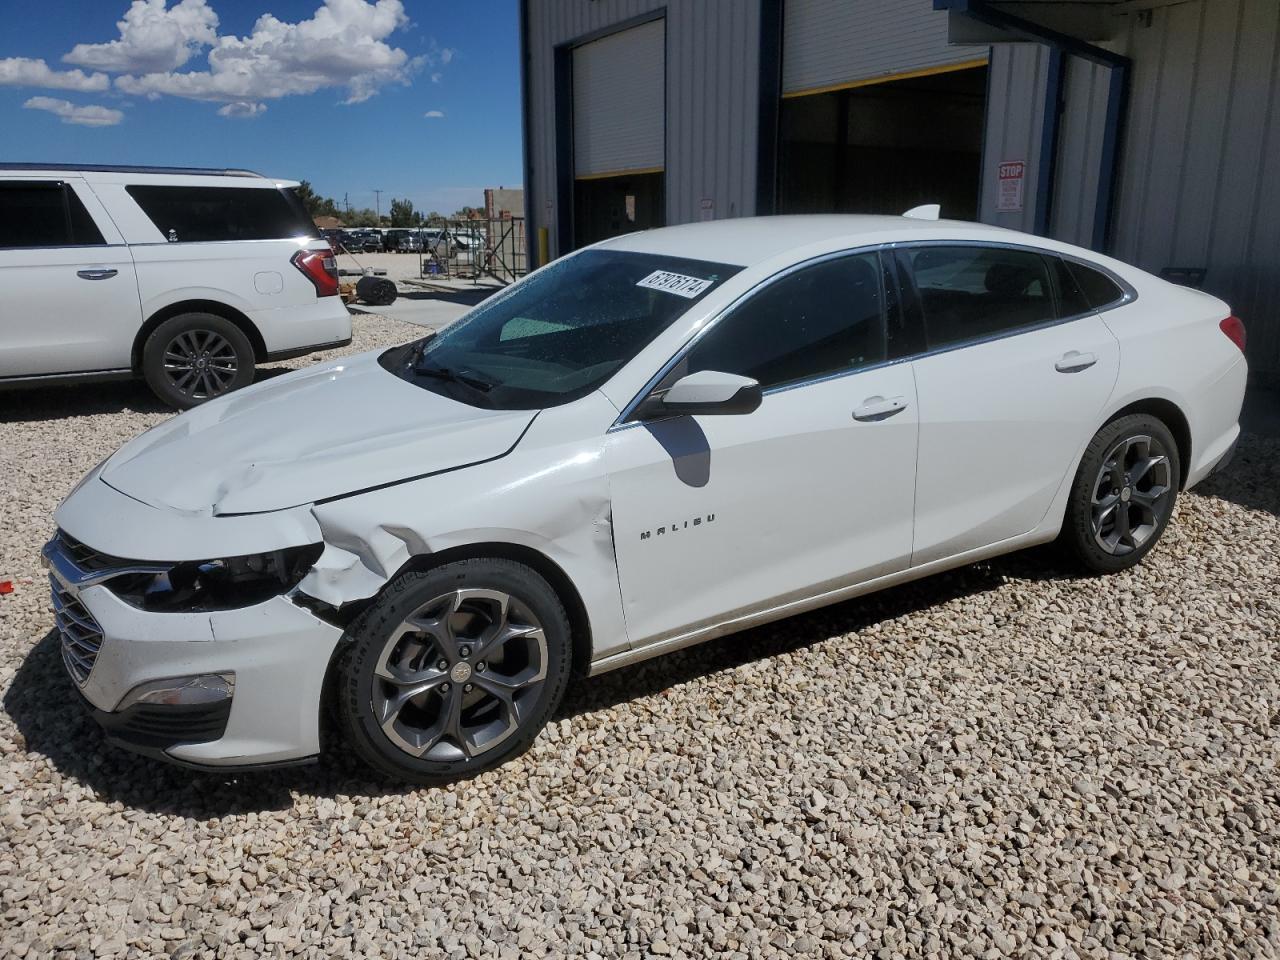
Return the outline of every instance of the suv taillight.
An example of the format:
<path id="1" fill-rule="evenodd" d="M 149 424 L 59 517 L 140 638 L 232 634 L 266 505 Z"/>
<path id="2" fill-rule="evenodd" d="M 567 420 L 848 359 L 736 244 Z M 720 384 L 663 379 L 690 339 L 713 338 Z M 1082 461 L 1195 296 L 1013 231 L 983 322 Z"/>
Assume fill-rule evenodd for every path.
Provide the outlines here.
<path id="1" fill-rule="evenodd" d="M 1219 323 L 1221 331 L 1244 353 L 1246 346 L 1246 330 L 1242 320 L 1231 314 Z"/>
<path id="2" fill-rule="evenodd" d="M 339 294 L 339 279 L 333 252 L 329 249 L 323 250 L 301 250 L 292 257 L 291 261 L 315 286 L 318 297 L 333 296 Z"/>

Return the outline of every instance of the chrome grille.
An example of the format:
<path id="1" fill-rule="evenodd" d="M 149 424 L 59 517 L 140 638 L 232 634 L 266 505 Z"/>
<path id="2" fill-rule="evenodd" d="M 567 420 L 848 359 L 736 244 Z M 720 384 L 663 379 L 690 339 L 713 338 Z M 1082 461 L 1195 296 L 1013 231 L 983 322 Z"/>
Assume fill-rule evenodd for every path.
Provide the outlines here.
<path id="1" fill-rule="evenodd" d="M 69 672 L 79 685 L 83 686 L 87 681 L 96 660 L 103 638 L 101 627 L 73 593 L 65 588 L 56 578 L 50 576 L 52 599 L 57 625 L 60 635 L 63 660 Z"/>

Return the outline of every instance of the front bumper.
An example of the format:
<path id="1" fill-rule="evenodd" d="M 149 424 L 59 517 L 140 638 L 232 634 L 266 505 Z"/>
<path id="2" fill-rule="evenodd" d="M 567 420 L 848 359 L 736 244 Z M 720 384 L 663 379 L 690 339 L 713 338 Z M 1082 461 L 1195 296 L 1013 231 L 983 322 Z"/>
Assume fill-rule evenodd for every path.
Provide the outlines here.
<path id="1" fill-rule="evenodd" d="M 343 632 L 282 596 L 242 609 L 197 613 L 160 613 L 138 610 L 117 597 L 92 571 L 83 571 L 51 545 L 47 552 L 67 670 L 110 740 L 133 750 L 189 765 L 225 769 L 305 760 L 318 754 L 322 691 L 327 669 Z M 199 708 L 135 704 L 120 711 L 125 696 L 144 683 L 201 674 L 235 674 L 234 694 L 228 701 Z M 69 621 L 63 612 L 70 597 L 78 621 Z"/>

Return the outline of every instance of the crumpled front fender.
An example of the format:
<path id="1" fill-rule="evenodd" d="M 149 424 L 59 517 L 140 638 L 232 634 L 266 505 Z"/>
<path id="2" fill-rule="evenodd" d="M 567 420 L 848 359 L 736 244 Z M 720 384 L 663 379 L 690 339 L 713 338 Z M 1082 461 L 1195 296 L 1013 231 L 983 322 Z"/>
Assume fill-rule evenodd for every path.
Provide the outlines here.
<path id="1" fill-rule="evenodd" d="M 411 561 L 449 550 L 485 544 L 514 545 L 536 551 L 561 569 L 574 585 L 588 614 L 595 658 L 629 648 L 620 599 L 612 534 L 609 486 L 602 459 L 604 428 L 617 411 L 599 394 L 593 402 L 580 402 L 563 409 L 566 417 L 539 416 L 513 453 L 495 461 L 311 506 L 326 548 L 297 590 L 334 607 L 373 597 Z M 593 425 L 589 430 L 577 422 L 583 418 Z"/>

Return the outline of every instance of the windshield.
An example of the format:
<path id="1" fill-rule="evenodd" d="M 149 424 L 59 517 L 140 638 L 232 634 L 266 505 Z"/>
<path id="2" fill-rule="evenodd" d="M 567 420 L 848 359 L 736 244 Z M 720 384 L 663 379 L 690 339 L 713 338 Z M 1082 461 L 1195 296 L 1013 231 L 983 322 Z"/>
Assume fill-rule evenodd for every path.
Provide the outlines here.
<path id="1" fill-rule="evenodd" d="M 537 409 L 570 402 L 595 390 L 675 320 L 742 267 L 657 255 L 590 249 L 564 259 L 488 301 L 437 335 L 387 352 L 380 360 L 386 369 L 420 386 L 472 405 L 493 409 Z"/>

